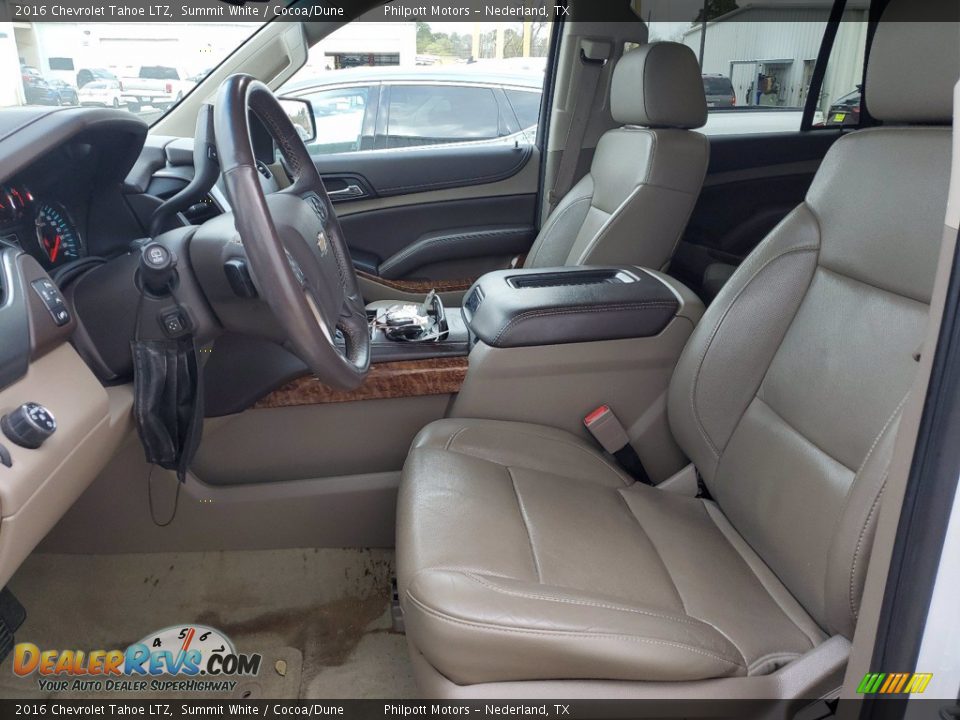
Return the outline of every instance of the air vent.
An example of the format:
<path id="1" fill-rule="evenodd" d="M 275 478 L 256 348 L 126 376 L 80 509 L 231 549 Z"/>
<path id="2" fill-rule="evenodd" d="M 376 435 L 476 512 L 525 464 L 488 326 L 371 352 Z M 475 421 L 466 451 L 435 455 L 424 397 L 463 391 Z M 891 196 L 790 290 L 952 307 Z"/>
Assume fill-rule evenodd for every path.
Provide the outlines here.
<path id="1" fill-rule="evenodd" d="M 637 278 L 624 271 L 612 269 L 608 270 L 588 270 L 565 272 L 526 274 L 511 276 L 507 280 L 511 286 L 517 289 L 544 288 L 606 284 L 620 284 L 637 282 Z"/>

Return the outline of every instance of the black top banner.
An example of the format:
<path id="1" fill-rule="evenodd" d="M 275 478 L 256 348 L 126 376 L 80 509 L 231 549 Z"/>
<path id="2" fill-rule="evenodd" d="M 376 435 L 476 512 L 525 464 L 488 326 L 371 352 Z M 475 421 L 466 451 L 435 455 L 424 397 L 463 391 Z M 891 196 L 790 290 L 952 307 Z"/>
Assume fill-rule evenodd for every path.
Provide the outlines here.
<path id="1" fill-rule="evenodd" d="M 150 0 L 36 0 L 32 1 L 0 0 L 0 22 L 245 22 L 262 23 L 270 21 L 303 22 L 393 22 L 550 22 L 562 19 L 597 22 L 629 22 L 641 19 L 647 22 L 711 22 L 721 18 L 743 22 L 808 22 L 827 19 L 834 0 L 768 0 L 762 3 L 707 0 L 611 0 L 571 3 L 566 0 L 458 0 L 430 3 L 426 0 L 397 0 L 380 4 L 353 0 L 195 0 L 167 3 Z M 960 17 L 960 4 L 954 0 L 916 0 L 907 16 L 897 17 L 903 21 L 957 21 Z M 870 7 L 868 0 L 847 0 L 848 11 Z"/>

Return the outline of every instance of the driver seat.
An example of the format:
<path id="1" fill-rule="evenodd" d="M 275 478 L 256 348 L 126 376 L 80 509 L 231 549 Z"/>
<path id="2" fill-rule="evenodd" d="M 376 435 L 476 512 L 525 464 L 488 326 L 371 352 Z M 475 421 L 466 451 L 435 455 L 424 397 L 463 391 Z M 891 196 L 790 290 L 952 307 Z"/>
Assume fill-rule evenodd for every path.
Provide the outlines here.
<path id="1" fill-rule="evenodd" d="M 682 495 L 635 482 L 586 440 L 546 426 L 478 419 L 446 419 L 422 430 L 407 459 L 399 495 L 397 550 L 399 591 L 419 689 L 429 696 L 787 697 L 837 686 L 855 626 L 877 517 L 902 408 L 914 381 L 937 266 L 950 170 L 952 89 L 960 70 L 955 24 L 882 24 L 873 45 L 866 90 L 870 110 L 885 126 L 845 135 L 829 151 L 806 198 L 754 251 L 710 306 L 682 354 L 669 388 L 668 409 L 672 433 L 700 473 L 712 499 Z M 886 11 L 908 8 L 906 0 L 893 0 Z"/>

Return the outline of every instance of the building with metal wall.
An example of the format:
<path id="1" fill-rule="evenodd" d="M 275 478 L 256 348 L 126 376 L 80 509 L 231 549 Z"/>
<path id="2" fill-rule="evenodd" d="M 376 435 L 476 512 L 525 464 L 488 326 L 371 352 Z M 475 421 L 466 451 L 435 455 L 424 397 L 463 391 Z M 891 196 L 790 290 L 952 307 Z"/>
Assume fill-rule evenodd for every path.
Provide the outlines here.
<path id="1" fill-rule="evenodd" d="M 828 16 L 824 7 L 799 7 L 773 3 L 759 3 L 742 7 L 707 23 L 703 59 L 703 73 L 727 76 L 733 85 L 738 107 L 757 106 L 799 108 L 805 105 Z M 867 12 L 864 8 L 848 10 L 838 32 L 818 106 L 823 112 L 838 98 L 856 89 L 862 78 Z M 699 54 L 701 43 L 702 25 L 696 23 L 683 33 L 682 41 Z"/>

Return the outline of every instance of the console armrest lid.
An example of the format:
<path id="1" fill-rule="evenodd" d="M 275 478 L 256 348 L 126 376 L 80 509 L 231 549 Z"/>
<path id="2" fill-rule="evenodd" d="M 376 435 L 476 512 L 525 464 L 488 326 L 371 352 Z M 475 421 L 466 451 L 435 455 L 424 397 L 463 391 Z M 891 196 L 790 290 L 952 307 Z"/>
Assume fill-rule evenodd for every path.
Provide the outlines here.
<path id="1" fill-rule="evenodd" d="M 464 298 L 463 317 L 474 335 L 485 344 L 499 348 L 560 344 L 653 336 L 659 334 L 675 316 L 681 303 L 673 289 L 653 275 L 639 268 L 605 266 L 601 267 L 573 267 L 503 270 L 486 274 L 473 285 Z"/>

